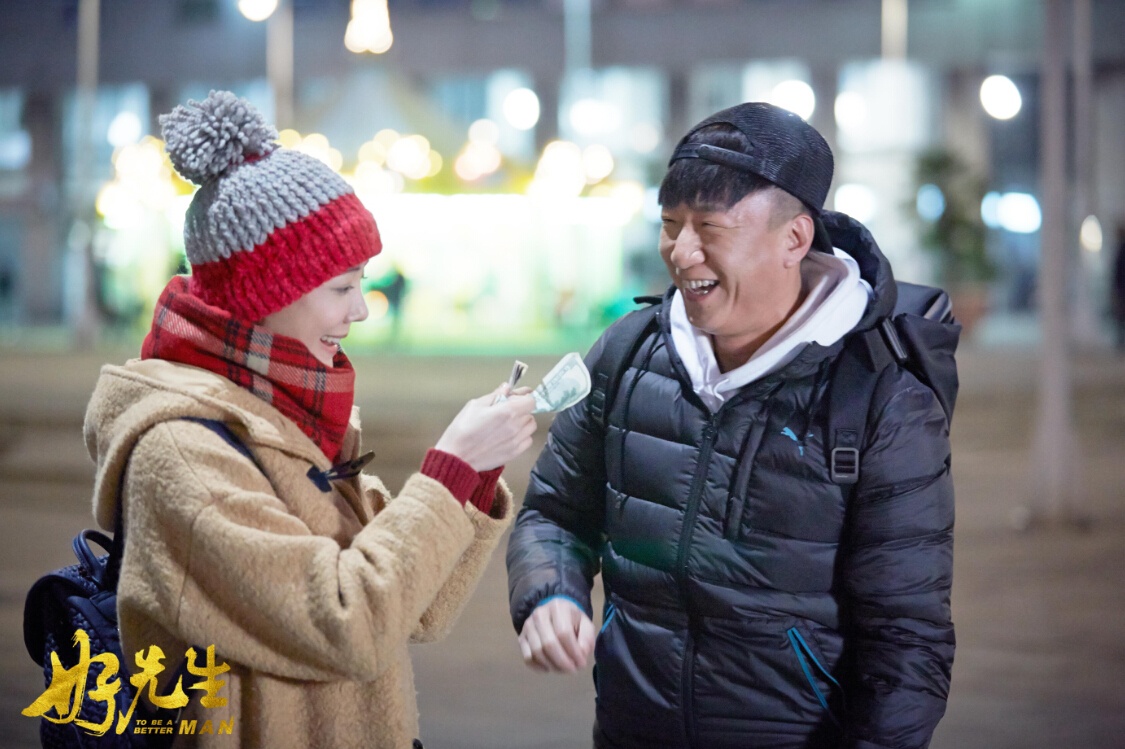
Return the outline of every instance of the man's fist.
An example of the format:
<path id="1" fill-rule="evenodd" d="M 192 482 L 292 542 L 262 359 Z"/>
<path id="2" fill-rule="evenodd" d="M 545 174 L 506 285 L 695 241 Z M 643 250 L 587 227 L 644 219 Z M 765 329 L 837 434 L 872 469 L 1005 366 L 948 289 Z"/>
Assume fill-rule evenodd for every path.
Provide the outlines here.
<path id="1" fill-rule="evenodd" d="M 593 622 L 573 601 L 557 596 L 538 606 L 526 620 L 519 636 L 519 644 L 524 661 L 529 667 L 539 671 L 571 673 L 584 668 L 595 647 L 596 632 Z"/>

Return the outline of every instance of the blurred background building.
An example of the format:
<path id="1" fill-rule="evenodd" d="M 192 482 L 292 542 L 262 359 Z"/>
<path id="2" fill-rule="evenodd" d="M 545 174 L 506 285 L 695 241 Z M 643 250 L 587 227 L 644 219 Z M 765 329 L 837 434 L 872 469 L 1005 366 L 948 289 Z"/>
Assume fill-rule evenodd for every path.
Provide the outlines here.
<path id="1" fill-rule="evenodd" d="M 963 385 L 952 433 L 958 499 L 954 602 L 959 649 L 949 710 L 934 739 L 934 749 L 1122 747 L 1125 699 L 1119 687 L 1125 590 L 1112 570 L 1125 566 L 1125 367 L 1110 351 L 1109 293 L 1114 255 L 1125 233 L 1125 0 L 0 0 L 0 523 L 8 533 L 0 545 L 0 733 L 5 747 L 38 747 L 36 723 L 19 714 L 41 689 L 42 672 L 27 658 L 20 635 L 25 590 L 46 570 L 74 562 L 67 541 L 89 524 L 93 469 L 81 437 L 82 415 L 101 364 L 135 354 L 158 291 L 183 264 L 181 227 L 192 187 L 176 178 L 161 149 L 157 116 L 216 87 L 245 96 L 280 126 L 283 143 L 318 154 L 352 181 L 384 231 L 385 249 L 367 269 L 371 319 L 354 327 L 346 346 L 366 386 L 356 390 L 381 478 L 397 489 L 461 404 L 505 376 L 513 353 L 530 362 L 533 382 L 565 351 L 581 350 L 640 293 L 661 291 L 668 281 L 657 255 L 655 190 L 675 141 L 690 125 L 721 107 L 752 99 L 770 99 L 808 118 L 833 144 L 838 166 L 828 205 L 866 221 L 903 279 L 941 283 L 953 293 L 958 318 L 977 323 L 957 355 Z M 425 743 L 466 748 L 588 746 L 594 687 L 590 678 L 542 679 L 523 668 L 507 618 L 502 554 L 498 554 L 451 639 L 415 652 Z M 504 474 L 520 497 L 540 442 Z"/>
<path id="2" fill-rule="evenodd" d="M 978 344 L 1034 341 L 1039 335 L 1036 289 L 1040 278 L 1042 75 L 1045 41 L 1065 46 L 1067 145 L 1065 232 L 1072 331 L 1087 342 L 1109 341 L 1108 290 L 1117 229 L 1125 218 L 1125 1 L 1075 0 L 1052 22 L 1040 0 L 5 0 L 0 7 L 0 339 L 44 346 L 138 338 L 146 328 L 154 299 L 171 273 L 184 269 L 180 230 L 192 187 L 177 178 L 162 151 L 156 117 L 179 103 L 225 87 L 248 99 L 280 126 L 282 143 L 317 154 L 352 182 L 383 230 L 385 249 L 367 269 L 371 318 L 353 332 L 350 348 L 432 351 L 555 350 L 587 343 L 638 294 L 661 291 L 667 281 L 655 250 L 659 210 L 654 196 L 672 146 L 687 127 L 717 109 L 746 100 L 771 100 L 804 116 L 828 138 L 838 159 L 829 205 L 867 223 L 903 279 L 946 284 Z"/>

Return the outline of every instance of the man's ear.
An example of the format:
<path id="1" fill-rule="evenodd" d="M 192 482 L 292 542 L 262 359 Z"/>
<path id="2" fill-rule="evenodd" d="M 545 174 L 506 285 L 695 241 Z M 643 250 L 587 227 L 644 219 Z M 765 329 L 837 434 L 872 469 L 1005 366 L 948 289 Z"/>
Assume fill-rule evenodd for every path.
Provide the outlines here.
<path id="1" fill-rule="evenodd" d="M 815 226 L 812 218 L 808 213 L 802 212 L 789 221 L 786 231 L 786 254 L 784 260 L 784 267 L 788 268 L 799 264 L 809 252 L 815 234 Z"/>

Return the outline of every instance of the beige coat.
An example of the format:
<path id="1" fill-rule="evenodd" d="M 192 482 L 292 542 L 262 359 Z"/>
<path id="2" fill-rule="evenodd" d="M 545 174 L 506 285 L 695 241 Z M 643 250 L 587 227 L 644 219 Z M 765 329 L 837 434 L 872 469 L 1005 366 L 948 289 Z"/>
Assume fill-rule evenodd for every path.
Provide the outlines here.
<path id="1" fill-rule="evenodd" d="M 226 707 L 201 707 L 203 692 L 187 688 L 202 678 L 185 674 L 184 689 L 191 699 L 182 719 L 198 721 L 195 737 L 178 736 L 176 746 L 267 747 L 380 747 L 406 749 L 418 734 L 418 716 L 407 644 L 444 637 L 472 592 L 513 512 L 510 491 L 500 483 L 490 517 L 459 503 L 441 483 L 416 473 L 394 498 L 373 475 L 333 483 L 332 493 L 322 493 L 306 475 L 311 465 L 325 470 L 331 463 L 292 421 L 253 394 L 208 371 L 156 359 L 104 368 L 86 415 L 86 443 L 98 466 L 93 512 L 102 528 L 113 529 L 118 482 L 127 465 L 124 488 L 126 543 L 118 603 L 124 651 L 131 667 L 132 654 L 156 644 L 164 650 L 170 674 L 188 647 L 216 646 L 217 662 L 232 666 L 218 695 L 228 701 Z M 265 474 L 207 427 L 182 419 L 189 416 L 219 419 L 231 425 L 258 459 Z M 355 457 L 359 451 L 358 417 L 354 412 L 340 459 Z M 221 722 L 233 720 L 233 735 L 218 735 Z M 207 719 L 216 733 L 202 734 Z"/>

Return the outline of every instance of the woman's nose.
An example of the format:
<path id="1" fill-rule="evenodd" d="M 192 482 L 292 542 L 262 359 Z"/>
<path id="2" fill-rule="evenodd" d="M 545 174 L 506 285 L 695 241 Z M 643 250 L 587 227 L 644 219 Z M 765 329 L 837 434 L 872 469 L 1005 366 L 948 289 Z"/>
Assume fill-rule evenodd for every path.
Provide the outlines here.
<path id="1" fill-rule="evenodd" d="M 349 316 L 349 322 L 357 322 L 365 320 L 370 315 L 365 297 L 357 285 L 353 298 Z"/>

